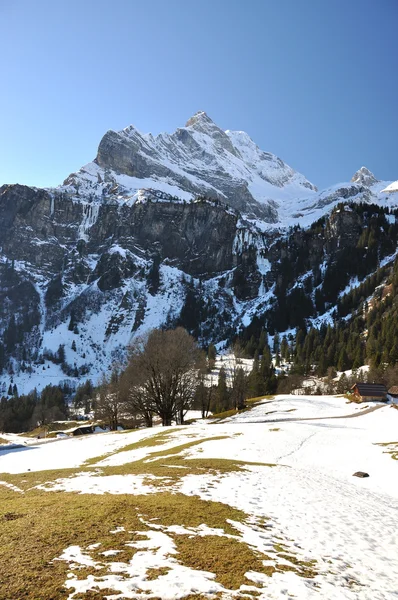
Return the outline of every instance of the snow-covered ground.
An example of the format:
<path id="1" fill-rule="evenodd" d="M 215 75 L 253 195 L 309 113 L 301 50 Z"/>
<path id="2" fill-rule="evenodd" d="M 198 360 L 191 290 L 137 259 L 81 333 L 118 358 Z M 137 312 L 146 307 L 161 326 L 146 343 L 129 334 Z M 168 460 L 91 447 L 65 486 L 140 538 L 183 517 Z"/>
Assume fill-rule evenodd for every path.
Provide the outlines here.
<path id="1" fill-rule="evenodd" d="M 259 587 L 244 586 L 238 591 L 225 590 L 211 573 L 189 568 L 180 563 L 172 535 L 228 535 L 222 530 L 211 530 L 204 522 L 200 527 L 187 529 L 178 524 L 166 526 L 159 521 L 149 523 L 151 530 L 139 533 L 142 539 L 132 536 L 131 544 L 140 550 L 129 563 L 109 563 L 109 575 L 101 580 L 100 587 L 115 590 L 116 597 L 130 598 L 145 597 L 180 598 L 195 593 L 208 597 L 219 592 L 223 598 L 241 597 L 255 590 L 263 599 L 382 600 L 398 598 L 398 463 L 388 452 L 392 442 L 398 443 L 398 410 L 389 405 L 375 404 L 375 411 L 367 412 L 366 405 L 347 404 L 345 397 L 278 396 L 224 422 L 213 424 L 201 421 L 188 427 L 169 427 L 162 444 L 121 451 L 125 446 L 164 431 L 159 428 L 128 433 L 109 433 L 64 440 L 0 454 L 0 472 L 11 473 L 58 468 L 77 467 L 89 458 L 103 456 L 87 471 L 44 484 L 41 489 L 97 494 L 105 493 L 152 494 L 170 491 L 226 504 L 247 512 L 248 520 L 244 523 L 233 523 L 237 539 L 274 560 L 272 549 L 278 540 L 301 561 L 315 561 L 318 574 L 312 580 L 293 572 L 275 573 L 270 577 L 251 571 L 246 576 Z M 188 441 L 200 442 L 181 451 L 188 467 L 190 458 L 225 458 L 248 463 L 244 469 L 223 473 L 184 474 L 183 463 L 174 469 L 182 476 L 171 483 L 167 479 L 153 483 L 156 478 L 150 474 L 151 452 L 167 449 L 172 457 L 174 448 Z M 84 593 L 94 584 L 90 577 L 77 581 L 73 565 L 95 565 L 88 549 L 72 545 L 58 558 L 71 564 L 67 584 L 71 599 L 79 592 Z M 103 468 L 132 463 L 146 457 L 148 461 L 148 476 L 107 474 Z M 168 573 L 152 580 L 146 577 L 147 569 L 166 568 Z M 363 479 L 352 476 L 355 471 L 366 471 L 370 477 Z M 262 517 L 268 525 L 262 528 L 257 525 Z"/>
<path id="2" fill-rule="evenodd" d="M 220 370 L 223 368 L 226 374 L 227 385 L 232 385 L 234 373 L 237 369 L 242 368 L 247 375 L 252 370 L 253 366 L 253 359 L 236 358 L 233 353 L 227 353 L 222 355 L 217 355 L 213 369 L 207 378 L 207 383 L 210 385 L 217 385 Z"/>

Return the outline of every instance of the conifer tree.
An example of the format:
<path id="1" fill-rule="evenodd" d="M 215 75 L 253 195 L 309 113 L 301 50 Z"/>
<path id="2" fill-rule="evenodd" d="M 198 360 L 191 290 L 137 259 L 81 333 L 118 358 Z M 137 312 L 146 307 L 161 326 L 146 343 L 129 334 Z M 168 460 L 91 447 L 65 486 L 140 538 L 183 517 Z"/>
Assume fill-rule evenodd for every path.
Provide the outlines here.
<path id="1" fill-rule="evenodd" d="M 229 394 L 227 386 L 227 381 L 226 372 L 224 368 L 225 367 L 221 367 L 218 378 L 217 391 L 217 412 L 221 412 L 226 410 L 230 407 L 228 405 L 229 403 Z"/>

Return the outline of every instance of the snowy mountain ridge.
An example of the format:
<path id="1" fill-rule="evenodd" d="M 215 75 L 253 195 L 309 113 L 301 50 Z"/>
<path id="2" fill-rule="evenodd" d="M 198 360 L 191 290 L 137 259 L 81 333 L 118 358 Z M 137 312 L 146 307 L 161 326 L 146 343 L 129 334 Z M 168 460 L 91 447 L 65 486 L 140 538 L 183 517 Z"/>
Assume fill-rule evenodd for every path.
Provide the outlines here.
<path id="1" fill-rule="evenodd" d="M 284 228 L 295 224 L 308 225 L 319 218 L 334 206 L 336 202 L 352 198 L 368 201 L 385 202 L 386 198 L 381 192 L 390 182 L 380 183 L 366 167 L 362 167 L 348 183 L 343 183 L 319 192 L 315 186 L 274 154 L 262 151 L 246 132 L 222 130 L 201 110 L 189 119 L 185 127 L 179 128 L 172 134 L 162 133 L 156 136 L 141 133 L 132 125 L 118 132 L 110 130 L 103 136 L 95 159 L 68 177 L 59 189 L 93 203 L 114 201 L 123 204 L 145 200 L 153 189 L 175 197 L 182 201 L 191 201 L 200 195 L 220 200 L 236 209 L 248 220 L 255 223 L 264 231 L 274 228 Z"/>

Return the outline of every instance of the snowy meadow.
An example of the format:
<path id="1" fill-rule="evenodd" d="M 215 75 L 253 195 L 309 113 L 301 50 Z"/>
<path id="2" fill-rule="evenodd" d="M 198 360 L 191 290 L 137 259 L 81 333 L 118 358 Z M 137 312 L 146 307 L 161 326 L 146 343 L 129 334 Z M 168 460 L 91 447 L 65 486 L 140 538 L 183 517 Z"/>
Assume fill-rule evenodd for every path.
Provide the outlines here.
<path id="1" fill-rule="evenodd" d="M 398 598 L 398 475 L 398 411 L 394 406 L 379 404 L 351 405 L 344 397 L 322 396 L 277 396 L 223 421 L 215 419 L 199 420 L 190 425 L 108 433 L 42 442 L 19 436 L 2 436 L 0 455 L 0 561 L 0 599 L 101 598 L 237 598 L 347 600 L 380 600 Z M 356 471 L 366 471 L 368 478 L 352 477 Z M 13 447 L 17 439 L 21 447 Z"/>

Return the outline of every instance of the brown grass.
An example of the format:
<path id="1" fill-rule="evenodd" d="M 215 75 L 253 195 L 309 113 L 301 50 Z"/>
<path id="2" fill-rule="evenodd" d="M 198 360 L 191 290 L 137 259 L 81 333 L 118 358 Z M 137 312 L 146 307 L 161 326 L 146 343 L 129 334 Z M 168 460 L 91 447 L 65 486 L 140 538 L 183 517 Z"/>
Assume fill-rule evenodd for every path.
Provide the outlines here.
<path id="1" fill-rule="evenodd" d="M 158 486 L 159 492 L 148 495 L 98 495 L 39 490 L 35 486 L 45 483 L 49 486 L 57 480 L 93 471 L 92 464 L 101 460 L 97 457 L 81 468 L 25 473 L 20 475 L 2 474 L 1 479 L 23 490 L 23 495 L 0 485 L 0 600 L 61 600 L 71 593 L 64 586 L 70 565 L 62 560 L 56 560 L 68 546 L 77 545 L 101 565 L 101 569 L 84 568 L 73 571 L 80 580 L 90 575 L 101 577 L 107 574 L 111 562 L 129 563 L 137 550 L 127 544 L 139 539 L 139 533 L 151 529 L 151 522 L 164 526 L 179 525 L 195 529 L 202 524 L 222 530 L 233 538 L 215 536 L 173 535 L 179 553 L 174 557 L 185 566 L 214 572 L 218 582 L 230 589 L 237 589 L 243 584 L 254 585 L 245 578 L 245 572 L 252 570 L 271 575 L 274 571 L 291 570 L 308 577 L 311 565 L 290 560 L 291 566 L 280 565 L 276 556 L 275 566 L 265 567 L 261 562 L 269 557 L 258 553 L 237 538 L 237 532 L 230 521 L 245 523 L 249 515 L 225 504 L 207 501 L 177 493 L 173 486 L 185 475 L 210 473 L 216 478 L 230 472 L 242 470 L 247 464 L 269 465 L 220 459 L 184 458 L 183 453 L 199 444 L 226 438 L 219 436 L 197 439 L 181 444 L 177 437 L 173 448 L 150 450 L 173 439 L 173 431 L 167 430 L 116 451 L 148 447 L 148 453 L 144 459 L 113 467 L 107 466 L 97 470 L 101 476 L 120 474 L 153 475 L 163 478 L 156 481 L 148 480 L 151 486 Z M 75 595 L 75 599 L 102 599 L 107 595 L 116 594 L 115 590 L 93 590 L 81 595 Z M 149 579 L 160 577 L 164 571 L 155 569 L 146 573 Z M 102 554 L 105 550 L 119 550 L 118 554 L 107 557 Z M 125 527 L 124 531 L 115 534 L 109 533 L 118 527 Z M 100 543 L 98 548 L 87 550 L 88 545 Z M 192 594 L 191 600 L 202 597 Z M 157 460 L 147 463 L 148 458 Z"/>
<path id="2" fill-rule="evenodd" d="M 246 399 L 246 401 L 245 402 L 249 404 L 258 403 L 259 403 L 265 400 L 274 400 L 275 396 L 273 395 L 264 395 L 266 396 L 262 396 Z"/>
<path id="3" fill-rule="evenodd" d="M 174 539 L 179 553 L 178 558 L 183 564 L 194 569 L 200 569 L 217 574 L 216 580 L 227 589 L 238 589 L 243 584 L 254 584 L 244 577 L 247 571 L 256 571 L 271 576 L 276 569 L 272 566 L 264 567 L 262 561 L 270 558 L 265 555 L 260 555 L 244 543 L 235 539 L 217 536 L 194 537 L 190 538 L 186 536 L 175 536 Z"/>
<path id="4" fill-rule="evenodd" d="M 165 444 L 173 439 L 173 431 L 167 429 L 153 435 L 149 435 L 148 437 L 118 449 L 119 450 L 112 451 L 98 457 L 95 457 L 86 461 L 85 461 L 84 465 L 87 466 L 94 464 L 101 461 L 110 456 L 128 451 L 135 450 L 143 448 L 147 448 Z M 134 430 L 130 433 L 132 433 L 140 430 Z M 178 431 L 182 431 L 180 427 Z"/>
<path id="5" fill-rule="evenodd" d="M 377 443 L 376 445 L 388 448 L 389 449 L 382 452 L 385 453 L 390 454 L 391 456 L 394 460 L 398 460 L 398 442 L 389 442 L 385 443 Z"/>
<path id="6" fill-rule="evenodd" d="M 69 429 L 81 426 L 92 424 L 91 422 L 87 421 L 70 421 L 63 423 L 50 423 L 44 426 L 37 427 L 29 432 L 21 434 L 20 435 L 24 437 L 37 437 L 38 435 L 42 436 L 46 433 L 46 437 L 55 437 L 55 432 L 62 432 L 66 429 Z"/>
<path id="7" fill-rule="evenodd" d="M 219 503 L 206 502 L 196 498 L 175 494 L 163 493 L 151 496 L 109 495 L 98 496 L 67 493 L 49 493 L 33 489 L 22 497 L 9 490 L 0 489 L 1 508 L 0 513 L 0 600 L 17 600 L 45 600 L 66 598 L 68 594 L 63 586 L 68 570 L 68 564 L 54 559 L 62 554 L 63 550 L 72 545 L 79 545 L 83 550 L 90 544 L 100 542 L 101 546 L 91 554 L 105 566 L 111 561 L 129 561 L 136 550 L 125 545 L 135 537 L 130 531 L 140 531 L 148 529 L 139 519 L 139 515 L 143 515 L 145 519 L 166 525 L 180 524 L 189 527 L 196 527 L 203 523 L 213 527 L 231 529 L 226 519 L 242 521 L 247 517 L 243 512 Z M 101 552 L 109 549 L 116 549 L 124 551 L 115 557 L 101 557 Z M 115 534 L 109 532 L 122 525 L 126 531 Z M 79 579 L 84 579 L 89 571 L 78 570 Z M 19 518 L 9 518 L 10 511 Z M 95 574 L 101 576 L 105 572 L 96 570 Z M 237 564 L 240 559 L 236 557 Z"/>

